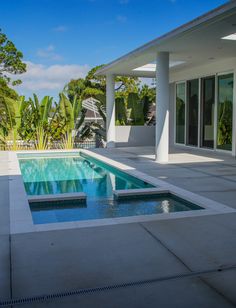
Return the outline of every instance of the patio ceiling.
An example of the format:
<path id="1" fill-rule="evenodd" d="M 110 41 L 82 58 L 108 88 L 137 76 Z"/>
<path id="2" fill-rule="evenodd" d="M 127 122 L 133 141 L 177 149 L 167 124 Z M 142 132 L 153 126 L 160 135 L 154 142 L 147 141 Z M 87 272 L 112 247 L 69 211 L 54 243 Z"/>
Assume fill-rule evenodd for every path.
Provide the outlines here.
<path id="1" fill-rule="evenodd" d="M 185 68 L 189 68 L 208 63 L 212 61 L 217 61 L 232 58 L 236 58 L 236 40 L 231 40 L 221 39 L 224 37 L 236 33 L 236 1 L 234 0 L 222 6 L 162 36 L 140 47 L 107 65 L 97 72 L 98 75 L 110 74 L 145 77 L 155 77 L 155 61 L 157 52 L 166 51 L 170 52 L 170 71 L 178 71 Z"/>

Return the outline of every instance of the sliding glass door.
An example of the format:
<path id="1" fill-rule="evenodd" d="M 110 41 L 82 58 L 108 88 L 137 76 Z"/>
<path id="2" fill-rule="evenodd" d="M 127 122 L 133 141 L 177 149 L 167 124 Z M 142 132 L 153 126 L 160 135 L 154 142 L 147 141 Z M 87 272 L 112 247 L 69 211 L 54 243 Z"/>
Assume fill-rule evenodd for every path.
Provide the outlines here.
<path id="1" fill-rule="evenodd" d="M 180 83 L 176 84 L 176 124 L 175 141 L 176 143 L 185 144 L 185 99 L 186 101 L 185 94 L 186 90 L 185 87 L 185 83 Z"/>
<path id="2" fill-rule="evenodd" d="M 199 81 L 200 80 L 196 79 L 195 80 L 191 80 L 187 82 L 187 113 L 186 115 L 187 117 L 186 121 L 187 135 L 186 145 L 198 146 L 198 122 L 199 102 Z"/>
<path id="3" fill-rule="evenodd" d="M 233 103 L 233 74 L 228 74 L 226 75 L 222 75 L 218 76 L 218 90 L 217 113 L 217 148 L 224 150 L 232 150 L 232 125 Z"/>
<path id="4" fill-rule="evenodd" d="M 185 82 L 176 83 L 175 122 L 175 142 L 179 144 L 183 144 L 191 146 L 213 149 L 232 151 L 233 127 L 233 101 L 234 73 L 228 73 L 224 74 L 189 80 Z"/>
<path id="5" fill-rule="evenodd" d="M 214 115 L 215 93 L 215 76 L 211 76 L 211 77 L 202 78 L 201 83 L 202 88 L 201 91 L 201 143 L 201 147 L 212 148 L 214 148 Z"/>

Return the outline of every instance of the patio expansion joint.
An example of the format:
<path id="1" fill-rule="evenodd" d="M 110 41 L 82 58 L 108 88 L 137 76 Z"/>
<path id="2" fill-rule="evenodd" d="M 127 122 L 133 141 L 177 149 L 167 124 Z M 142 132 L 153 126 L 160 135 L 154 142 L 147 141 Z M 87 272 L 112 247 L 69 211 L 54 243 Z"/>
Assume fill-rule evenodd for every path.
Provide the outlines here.
<path id="1" fill-rule="evenodd" d="M 181 264 L 185 266 L 188 271 L 190 271 L 190 276 L 191 274 L 193 275 L 197 273 L 189 267 L 180 257 L 176 254 L 165 244 L 155 235 L 147 228 L 142 224 L 144 223 L 139 223 L 139 224 L 154 240 L 160 244 L 177 259 Z M 198 278 L 205 284 L 220 296 L 224 298 L 225 301 L 234 306 L 236 305 L 236 303 L 227 297 L 221 292 L 211 284 L 203 277 L 199 275 Z M 225 268 L 229 269 L 235 269 L 236 267 L 235 265 L 232 265 Z M 221 272 L 221 268 L 216 271 Z M 208 271 L 207 269 L 206 272 Z M 186 275 L 188 275 L 187 273 Z M 223 271 L 223 268 L 222 269 Z"/>
<path id="2" fill-rule="evenodd" d="M 193 272 L 191 268 L 177 255 L 165 244 L 155 235 L 146 227 L 145 227 L 143 223 L 139 223 L 140 227 L 144 230 L 157 242 L 163 247 L 170 253 L 183 265 L 184 265 L 185 268 L 192 273 Z"/>
<path id="3" fill-rule="evenodd" d="M 109 285 L 104 285 L 90 288 L 70 290 L 62 292 L 56 293 L 51 293 L 39 295 L 36 295 L 32 297 L 28 297 L 12 299 L 0 301 L 0 307 L 12 307 L 12 305 L 19 305 L 36 303 L 51 302 L 55 300 L 73 296 L 81 296 L 88 295 L 100 292 L 107 292 L 118 289 L 127 288 L 138 286 L 141 287 L 145 285 L 149 285 L 155 283 L 161 283 L 167 281 L 182 279 L 191 278 L 195 277 L 200 279 L 204 283 L 205 283 L 201 276 L 204 275 L 221 272 L 222 271 L 236 270 L 236 264 L 231 266 L 222 268 L 222 269 L 217 268 L 213 269 L 194 272 L 188 273 L 183 273 L 161 277 L 143 280 L 123 282 L 124 283 Z M 207 284 L 211 288 L 219 295 L 224 297 L 223 298 L 235 307 L 235 303 L 229 300 L 223 295 L 214 288 Z"/>
<path id="4" fill-rule="evenodd" d="M 208 282 L 205 278 L 201 276 L 202 277 L 199 277 L 201 281 L 205 284 L 220 296 L 226 301 L 234 307 L 236 306 L 236 302 L 233 301 L 227 297 L 226 297 L 224 293 L 223 293 L 218 289 Z"/>

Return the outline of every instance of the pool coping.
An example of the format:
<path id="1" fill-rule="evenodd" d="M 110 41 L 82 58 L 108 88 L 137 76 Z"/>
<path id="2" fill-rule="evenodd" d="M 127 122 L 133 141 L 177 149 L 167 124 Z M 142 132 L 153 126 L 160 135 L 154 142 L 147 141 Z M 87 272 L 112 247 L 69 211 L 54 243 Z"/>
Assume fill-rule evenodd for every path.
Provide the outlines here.
<path id="1" fill-rule="evenodd" d="M 230 207 L 207 198 L 188 191 L 151 176 L 139 171 L 132 167 L 88 150 L 82 149 L 77 150 L 57 150 L 35 151 L 31 151 L 9 152 L 9 183 L 10 217 L 10 226 L 11 234 L 56 230 L 79 228 L 119 224 L 160 220 L 165 220 L 192 217 L 221 214 L 236 212 L 236 210 Z M 34 224 L 31 213 L 27 195 L 25 190 L 18 159 L 17 154 L 23 154 L 58 153 L 56 152 L 63 153 L 83 153 L 120 170 L 143 181 L 147 182 L 156 187 L 153 188 L 145 188 L 146 193 L 148 193 L 148 189 L 150 189 L 150 193 L 154 193 L 154 190 L 164 191 L 189 202 L 198 205 L 204 209 L 188 211 L 168 213 L 135 216 L 99 219 L 57 223 L 43 224 Z M 114 191 L 115 194 L 121 194 L 126 195 L 130 194 L 129 190 L 123 190 L 121 191 Z"/>
<path id="2" fill-rule="evenodd" d="M 153 188 L 143 188 L 139 189 L 117 190 L 113 190 L 113 195 L 116 200 L 118 200 L 122 198 L 128 197 L 141 196 L 139 197 L 152 196 L 159 196 L 162 194 L 167 194 L 170 192 L 167 190 L 162 189 L 164 188 L 155 187 Z"/>
<path id="3" fill-rule="evenodd" d="M 69 193 L 55 194 L 37 195 L 27 195 L 29 203 L 44 202 L 60 201 L 77 200 L 85 201 L 87 197 L 85 193 L 83 192 L 80 192 L 76 193 Z"/>

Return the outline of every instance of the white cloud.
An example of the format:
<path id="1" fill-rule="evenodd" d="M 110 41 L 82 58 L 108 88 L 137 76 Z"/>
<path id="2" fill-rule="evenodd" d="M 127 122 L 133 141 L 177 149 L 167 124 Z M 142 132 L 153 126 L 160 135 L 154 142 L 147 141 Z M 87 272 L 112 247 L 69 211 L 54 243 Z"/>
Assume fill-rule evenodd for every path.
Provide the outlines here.
<path id="1" fill-rule="evenodd" d="M 59 64 L 48 66 L 43 65 L 30 62 L 26 62 L 27 66 L 27 72 L 16 77 L 22 79 L 22 84 L 17 87 L 21 93 L 24 93 L 24 90 L 29 91 L 36 92 L 39 90 L 52 90 L 61 91 L 67 82 L 68 82 L 72 79 L 81 78 L 85 77 L 90 68 L 88 65 L 79 65 L 75 64 L 67 65 L 59 65 Z"/>
<path id="2" fill-rule="evenodd" d="M 58 26 L 53 28 L 52 30 L 55 32 L 66 32 L 68 29 L 68 27 L 64 25 L 60 25 Z"/>
<path id="3" fill-rule="evenodd" d="M 51 44 L 46 47 L 41 49 L 38 49 L 37 53 L 36 53 L 38 57 L 47 59 L 55 61 L 59 61 L 62 60 L 62 56 L 61 56 L 55 52 L 55 48 L 54 45 Z"/>

